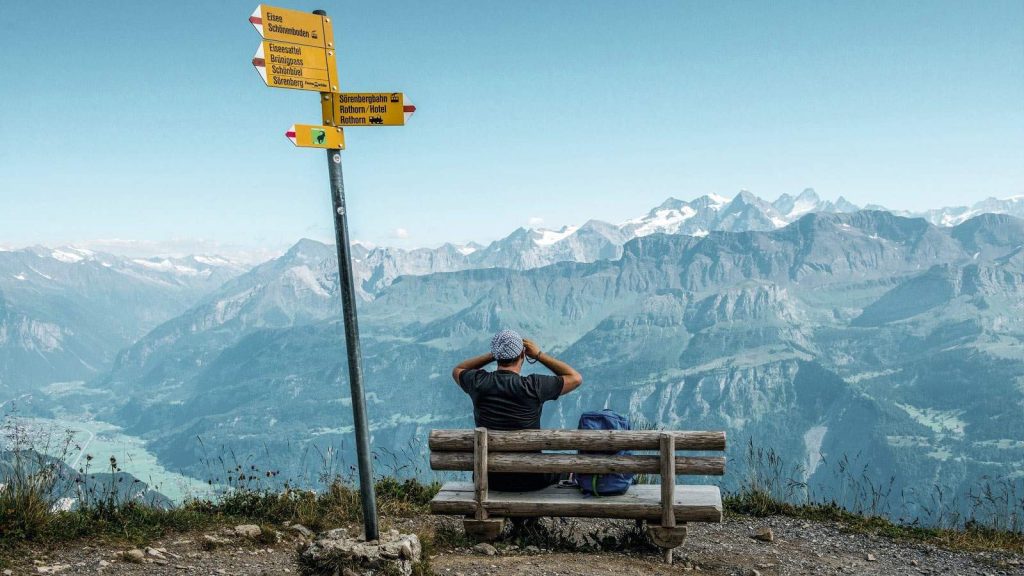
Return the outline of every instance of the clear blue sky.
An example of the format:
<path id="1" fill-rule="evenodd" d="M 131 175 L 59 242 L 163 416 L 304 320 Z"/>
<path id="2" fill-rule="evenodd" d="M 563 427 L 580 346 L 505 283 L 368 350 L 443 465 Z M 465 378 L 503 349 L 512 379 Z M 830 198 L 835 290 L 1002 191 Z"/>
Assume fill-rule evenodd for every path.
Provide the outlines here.
<path id="1" fill-rule="evenodd" d="M 615 222 L 644 213 L 670 195 L 687 198 L 710 192 L 732 195 L 742 187 L 767 198 L 813 186 L 823 196 L 914 210 L 1024 192 L 1024 1 L 769 2 L 655 1 L 355 2 L 295 0 L 278 4 L 299 9 L 325 8 L 334 17 L 342 85 L 347 91 L 405 91 L 419 111 L 405 128 L 349 128 L 345 170 L 353 237 L 384 244 L 428 246 L 446 240 L 491 240 L 537 217 L 550 227 L 597 218 Z M 278 249 L 304 236 L 329 239 L 332 234 L 324 153 L 292 147 L 282 134 L 292 123 L 318 123 L 319 107 L 314 93 L 266 88 L 249 62 L 260 38 L 247 19 L 256 2 L 24 2 L 1 0 L 3 79 L 0 84 L 0 245 L 57 244 L 109 238 Z M 408 238 L 392 238 L 397 227 L 408 230 Z"/>

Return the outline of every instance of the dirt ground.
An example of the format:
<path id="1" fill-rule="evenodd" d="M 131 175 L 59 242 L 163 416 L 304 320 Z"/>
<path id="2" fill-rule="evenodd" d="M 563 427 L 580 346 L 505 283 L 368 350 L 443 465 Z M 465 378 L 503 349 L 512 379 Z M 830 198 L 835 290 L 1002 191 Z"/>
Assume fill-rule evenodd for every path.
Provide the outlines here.
<path id="1" fill-rule="evenodd" d="M 963 574 L 968 575 L 1024 575 L 1024 553 L 952 552 L 914 542 L 892 540 L 884 537 L 846 532 L 841 525 L 782 518 L 735 518 L 718 525 L 691 525 L 687 542 L 675 552 L 673 566 L 665 564 L 657 551 L 631 549 L 625 552 L 585 551 L 554 551 L 542 547 L 520 548 L 509 542 L 497 542 L 492 556 L 467 546 L 435 551 L 429 562 L 434 573 L 443 576 L 511 575 L 532 576 L 620 576 L 667 575 L 688 572 L 727 576 L 814 575 L 856 574 L 875 575 Z M 242 538 L 225 539 L 225 543 L 209 550 L 202 533 L 170 537 L 152 543 L 139 564 L 122 557 L 127 546 L 104 543 L 78 543 L 52 550 L 36 549 L 8 560 L 2 575 L 57 574 L 102 574 L 123 576 L 206 575 L 270 576 L 299 574 L 295 549 L 304 543 L 294 532 L 284 531 L 282 540 L 270 546 Z M 549 526 L 578 539 L 582 548 L 587 546 L 588 534 L 630 529 L 629 525 L 597 521 L 562 521 Z M 457 528 L 457 519 L 426 518 L 401 520 L 389 523 L 404 532 L 430 532 L 442 526 Z M 750 534 L 771 527 L 773 539 L 770 543 L 753 539 Z"/>

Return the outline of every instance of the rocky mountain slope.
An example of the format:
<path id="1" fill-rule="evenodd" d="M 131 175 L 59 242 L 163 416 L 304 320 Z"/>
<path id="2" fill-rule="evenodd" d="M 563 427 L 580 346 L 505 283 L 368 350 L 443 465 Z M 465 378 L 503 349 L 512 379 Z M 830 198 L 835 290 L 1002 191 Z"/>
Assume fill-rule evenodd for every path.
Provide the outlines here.
<path id="1" fill-rule="evenodd" d="M 844 501 L 862 490 L 882 490 L 878 506 L 894 515 L 925 516 L 928 512 L 915 498 L 918 487 L 942 485 L 961 495 L 983 476 L 1012 483 L 1024 478 L 1024 430 L 1019 417 L 1024 401 L 1018 375 L 1024 372 L 1021 323 L 1024 227 L 1015 217 L 988 214 L 949 229 L 875 210 L 840 214 L 809 213 L 782 229 L 690 235 L 648 234 L 625 243 L 620 259 L 561 263 L 525 270 L 490 268 L 399 278 L 360 310 L 374 444 L 386 453 L 403 453 L 393 466 L 424 474 L 425 435 L 430 428 L 470 426 L 471 404 L 447 376 L 452 364 L 483 350 L 491 333 L 504 326 L 516 327 L 579 368 L 587 378 L 583 388 L 546 409 L 545 426 L 573 427 L 581 411 L 607 406 L 669 428 L 727 429 L 731 439 L 731 475 L 744 475 L 746 440 L 773 449 L 787 466 L 779 473 L 797 482 L 797 490 Z M 326 464 L 314 454 L 340 449 L 327 465 L 343 471 L 350 458 L 351 419 L 341 334 L 328 268 L 312 265 L 319 246 L 305 241 L 281 258 L 240 277 L 185 314 L 161 326 L 121 355 L 113 371 L 94 385 L 127 400 L 108 416 L 144 437 L 167 464 L 203 478 L 198 435 L 206 446 L 229 446 L 237 453 L 258 455 L 287 478 L 308 478 Z"/>
<path id="2" fill-rule="evenodd" d="M 58 382 L 89 380 L 109 368 L 116 353 L 161 323 L 184 312 L 202 295 L 220 286 L 245 268 L 224 259 L 208 257 L 132 259 L 68 247 L 56 249 L 35 247 L 20 250 L 0 251 L 0 390 L 5 398 Z"/>

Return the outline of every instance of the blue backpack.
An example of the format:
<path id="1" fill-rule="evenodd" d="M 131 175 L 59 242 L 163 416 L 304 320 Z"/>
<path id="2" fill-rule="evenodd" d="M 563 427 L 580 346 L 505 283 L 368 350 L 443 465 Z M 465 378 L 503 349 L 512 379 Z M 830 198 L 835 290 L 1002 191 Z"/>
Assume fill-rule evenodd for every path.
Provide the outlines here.
<path id="1" fill-rule="evenodd" d="M 575 474 L 576 483 L 585 495 L 602 496 L 624 494 L 634 481 L 634 475 L 627 473 L 609 473 L 605 474 Z M 578 430 L 630 430 L 631 426 L 628 418 L 609 409 L 597 411 L 585 412 L 579 419 Z M 630 451 L 606 452 L 594 452 L 578 451 L 582 454 L 629 455 Z"/>

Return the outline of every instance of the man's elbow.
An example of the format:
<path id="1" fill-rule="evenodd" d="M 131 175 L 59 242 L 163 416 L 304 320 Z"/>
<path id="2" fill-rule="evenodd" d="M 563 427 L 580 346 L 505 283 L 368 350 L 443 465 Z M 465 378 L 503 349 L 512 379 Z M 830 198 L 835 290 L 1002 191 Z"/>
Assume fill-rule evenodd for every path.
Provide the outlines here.
<path id="1" fill-rule="evenodd" d="M 452 379 L 457 383 L 459 383 L 459 378 L 461 374 L 462 371 L 463 370 L 457 367 L 453 369 L 452 374 Z"/>
<path id="2" fill-rule="evenodd" d="M 583 383 L 583 376 L 577 372 L 571 374 L 563 377 L 563 394 L 576 389 Z"/>

